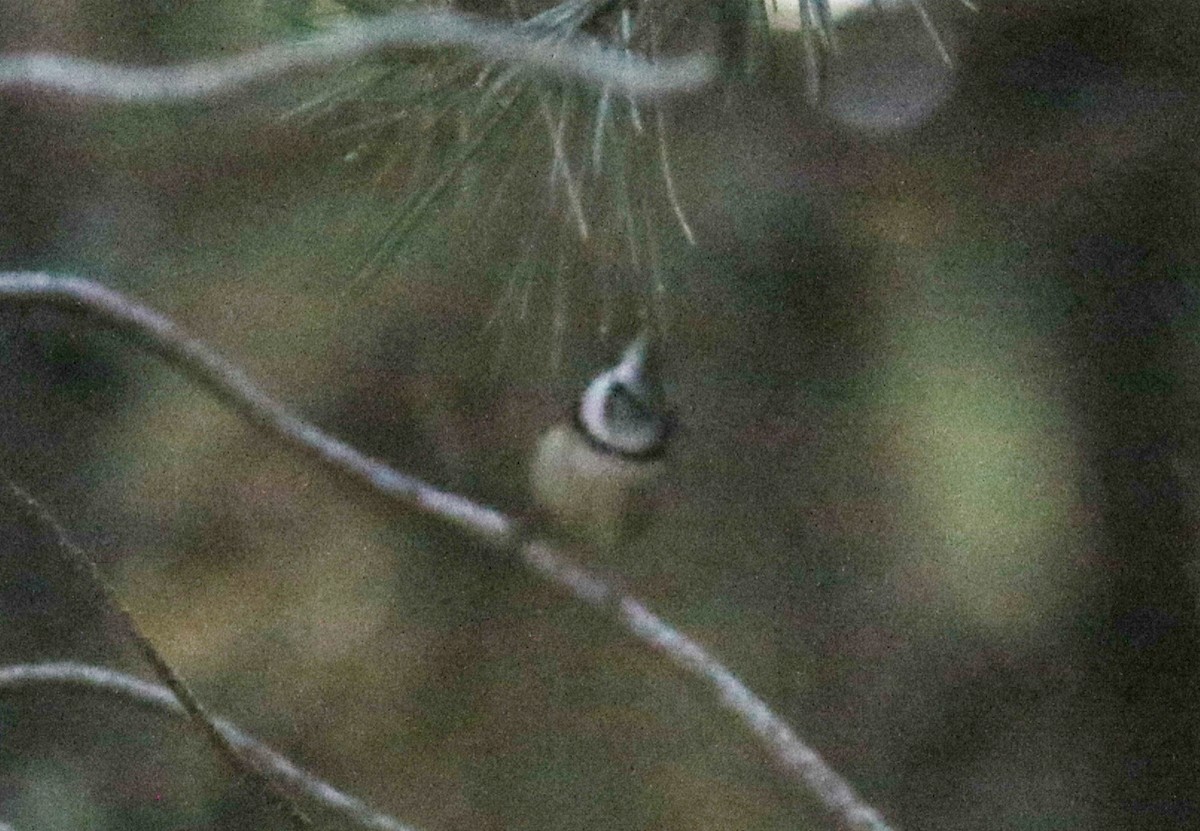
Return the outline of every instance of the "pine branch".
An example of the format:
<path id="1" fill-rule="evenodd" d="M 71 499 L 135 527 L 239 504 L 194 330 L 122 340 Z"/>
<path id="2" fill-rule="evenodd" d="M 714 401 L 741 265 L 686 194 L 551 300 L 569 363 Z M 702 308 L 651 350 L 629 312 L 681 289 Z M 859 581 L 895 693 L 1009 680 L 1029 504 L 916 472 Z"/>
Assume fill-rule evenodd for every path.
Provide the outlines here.
<path id="1" fill-rule="evenodd" d="M 63 55 L 42 53 L 0 56 L 0 90 L 21 89 L 60 92 L 102 102 L 184 102 L 234 94 L 249 86 L 366 57 L 400 50 L 464 48 L 482 60 L 516 63 L 562 78 L 575 78 L 600 87 L 609 86 L 634 96 L 654 97 L 699 90 L 715 77 L 714 61 L 700 55 L 651 61 L 579 37 L 562 43 L 510 24 L 491 22 L 448 11 L 420 11 L 409 9 L 382 16 L 350 22 L 306 40 L 270 44 L 236 56 L 157 67 L 128 67 Z"/>

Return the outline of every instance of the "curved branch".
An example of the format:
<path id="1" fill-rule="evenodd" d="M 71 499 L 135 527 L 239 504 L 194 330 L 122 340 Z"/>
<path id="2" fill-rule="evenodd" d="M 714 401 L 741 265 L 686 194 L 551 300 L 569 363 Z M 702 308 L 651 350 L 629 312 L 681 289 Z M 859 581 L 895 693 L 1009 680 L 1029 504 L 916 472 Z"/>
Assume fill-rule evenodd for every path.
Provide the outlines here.
<path id="1" fill-rule="evenodd" d="M 450 11 L 423 12 L 409 9 L 367 20 L 351 22 L 304 41 L 272 44 L 232 57 L 158 67 L 128 67 L 61 55 L 40 53 L 0 57 L 0 89 L 23 88 L 61 92 L 106 102 L 175 102 L 208 99 L 305 70 L 316 69 L 398 49 L 463 48 L 483 59 L 516 63 L 563 77 L 571 77 L 600 86 L 608 85 L 636 96 L 657 96 L 698 90 L 716 75 L 713 61 L 700 55 L 653 62 L 579 38 L 566 43 L 547 40 L 511 24 L 493 23 Z"/>
<path id="2" fill-rule="evenodd" d="M 494 549 L 515 552 L 528 565 L 580 600 L 604 611 L 634 637 L 659 652 L 688 675 L 704 682 L 717 693 L 720 703 L 752 731 L 780 766 L 797 780 L 846 827 L 858 831 L 891 831 L 888 823 L 781 718 L 738 677 L 700 645 L 648 610 L 640 601 L 576 565 L 550 543 L 535 536 L 514 519 L 497 510 L 436 487 L 378 461 L 294 415 L 252 383 L 244 373 L 199 341 L 186 336 L 167 318 L 95 282 L 77 278 L 56 278 L 43 273 L 0 273 L 0 302 L 61 308 L 112 329 L 175 366 L 248 421 L 321 464 L 351 477 L 374 493 L 411 509 L 435 516 Z"/>
<path id="3" fill-rule="evenodd" d="M 136 647 L 177 700 L 181 708 L 217 753 L 233 770 L 259 785 L 266 796 L 282 810 L 294 826 L 302 830 L 312 828 L 309 819 L 286 794 L 279 792 L 272 783 L 246 762 L 215 725 L 206 709 L 196 697 L 189 686 L 167 661 L 144 633 L 134 617 L 102 575 L 94 560 L 68 537 L 65 530 L 41 503 L 6 477 L 0 477 L 6 491 L 5 497 L 16 501 L 34 523 L 54 538 L 58 551 L 68 566 L 82 576 L 91 589 L 96 593 L 103 609 Z"/>
<path id="4" fill-rule="evenodd" d="M 363 827 L 377 831 L 415 831 L 412 827 L 376 810 L 299 767 L 287 758 L 223 718 L 212 716 L 212 722 L 228 743 L 249 759 L 262 774 L 281 785 L 353 820 Z M 170 689 L 115 670 L 68 661 L 36 664 L 21 664 L 0 667 L 0 690 L 16 690 L 46 685 L 63 685 L 113 695 L 156 711 L 187 718 L 186 710 Z M 0 831 L 7 827 L 0 821 Z"/>

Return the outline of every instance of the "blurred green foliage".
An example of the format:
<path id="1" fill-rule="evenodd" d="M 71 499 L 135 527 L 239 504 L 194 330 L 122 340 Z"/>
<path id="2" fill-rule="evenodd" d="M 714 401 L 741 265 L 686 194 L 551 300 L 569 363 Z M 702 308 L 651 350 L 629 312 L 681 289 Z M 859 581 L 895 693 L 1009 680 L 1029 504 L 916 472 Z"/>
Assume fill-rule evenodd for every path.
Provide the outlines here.
<path id="1" fill-rule="evenodd" d="M 647 313 L 667 335 L 672 398 L 683 426 L 669 504 L 646 538 L 596 566 L 726 660 L 900 828 L 1180 828 L 1196 818 L 1196 683 L 1197 351 L 1197 32 L 1189 4 L 1097 1 L 984 3 L 978 16 L 929 2 L 957 56 L 950 77 L 907 71 L 926 45 L 906 17 L 890 57 L 886 31 L 844 29 L 848 55 L 858 31 L 903 82 L 872 103 L 859 82 L 831 86 L 880 124 L 907 105 L 937 104 L 905 131 L 867 130 L 843 108 L 808 106 L 795 41 L 780 44 L 751 79 L 668 104 L 673 172 L 697 242 L 688 246 L 664 202 L 654 142 L 630 140 L 635 197 L 657 206 L 637 215 L 654 270 L 632 267 L 615 203 L 593 204 L 610 244 L 580 242 L 554 176 L 553 148 L 537 108 L 470 162 L 400 253 L 364 275 L 360 267 L 424 176 L 408 143 L 395 170 L 351 164 L 339 124 L 286 117 L 339 79 L 325 76 L 283 83 L 221 103 L 127 108 L 0 93 L 0 268 L 45 268 L 97 277 L 174 317 L 320 425 L 404 469 L 520 515 L 528 510 L 524 466 L 536 440 Z M 395 516 L 261 437 L 161 366 L 56 316 L 0 312 L 0 465 L 47 501 L 114 579 L 150 635 L 212 707 L 333 782 L 422 829 L 786 829 L 828 827 L 824 816 L 707 697 L 590 610 L 424 517 Z M 0 699 L 0 818 L 18 829 L 244 827 L 248 801 L 185 729 L 68 694 Z M 86 2 L 44 8 L 5 3 L 4 51 L 38 48 L 146 63 L 223 54 L 295 34 L 305 4 Z M 65 600 L 57 624 L 80 642 L 48 639 L 4 586 L 0 661 L 109 655 Z M 453 112 L 431 133 L 409 121 L 387 139 L 430 143 L 430 171 L 459 141 Z M 576 90 L 575 158 L 588 159 L 595 90 Z M 598 201 L 614 198 L 603 168 L 581 174 Z"/>

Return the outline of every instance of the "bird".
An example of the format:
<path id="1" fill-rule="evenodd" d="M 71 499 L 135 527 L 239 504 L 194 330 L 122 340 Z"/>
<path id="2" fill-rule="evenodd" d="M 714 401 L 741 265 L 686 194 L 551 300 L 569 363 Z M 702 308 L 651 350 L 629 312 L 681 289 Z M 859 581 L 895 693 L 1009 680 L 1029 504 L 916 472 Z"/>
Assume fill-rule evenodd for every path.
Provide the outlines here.
<path id="1" fill-rule="evenodd" d="M 535 503 L 565 532 L 606 550 L 627 544 L 643 531 L 653 513 L 667 465 L 667 450 L 674 431 L 674 420 L 667 408 L 659 372 L 658 345 L 652 333 L 643 330 L 626 348 L 617 363 L 596 375 L 582 393 L 570 418 L 547 429 L 538 443 L 531 468 L 531 487 Z"/>

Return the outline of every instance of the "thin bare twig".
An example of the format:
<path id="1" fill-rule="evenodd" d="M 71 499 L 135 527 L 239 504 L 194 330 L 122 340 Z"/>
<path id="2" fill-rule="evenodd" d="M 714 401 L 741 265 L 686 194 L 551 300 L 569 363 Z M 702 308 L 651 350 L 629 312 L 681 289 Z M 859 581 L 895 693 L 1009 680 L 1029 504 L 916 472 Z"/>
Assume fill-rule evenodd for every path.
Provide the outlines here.
<path id="1" fill-rule="evenodd" d="M 214 716 L 211 722 L 228 742 L 271 779 L 367 828 L 377 831 L 414 831 L 413 827 L 374 809 L 296 765 L 287 758 L 223 718 Z M 112 669 L 73 662 L 48 662 L 36 664 L 20 664 L 0 667 L 0 690 L 14 690 L 50 685 L 60 685 L 113 695 L 160 712 L 186 717 L 186 710 L 169 688 L 148 682 Z M 5 831 L 4 823 L 0 823 L 0 831 Z"/>
<path id="2" fill-rule="evenodd" d="M 934 45 L 943 63 L 947 66 L 953 66 L 953 60 L 935 24 L 930 16 L 923 0 L 910 0 L 911 5 L 918 15 L 922 24 Z"/>
<path id="3" fill-rule="evenodd" d="M 569 207 L 575 218 L 580 240 L 585 243 L 590 235 L 589 226 L 583 208 L 576 177 L 572 170 L 566 147 L 565 134 L 569 118 L 570 94 L 563 94 L 559 118 L 555 119 L 550 107 L 549 96 L 541 89 L 533 90 L 538 97 L 539 111 L 548 130 L 553 154 L 550 183 L 550 188 L 554 187 L 559 176 L 562 177 L 564 189 Z"/>
<path id="4" fill-rule="evenodd" d="M 633 636 L 664 655 L 689 676 L 703 681 L 717 693 L 721 703 L 754 733 L 780 765 L 803 784 L 845 827 L 859 831 L 890 831 L 890 826 L 779 716 L 726 667 L 694 641 L 648 610 L 640 601 L 571 562 L 558 548 L 534 535 L 505 513 L 433 486 L 370 457 L 294 415 L 254 385 L 244 373 L 200 342 L 185 335 L 169 319 L 95 282 L 76 278 L 56 278 L 43 273 L 0 273 L 0 302 L 61 308 L 116 331 L 175 366 L 248 421 L 317 462 L 351 477 L 374 493 L 408 507 L 440 518 L 495 549 L 516 552 L 525 563 L 579 599 L 604 611 Z"/>
<path id="5" fill-rule="evenodd" d="M 694 91 L 707 85 L 715 75 L 715 62 L 701 55 L 652 62 L 583 38 L 555 43 L 512 24 L 489 22 L 447 10 L 429 11 L 406 9 L 382 16 L 344 24 L 331 31 L 303 41 L 271 44 L 236 56 L 158 67 L 128 67 L 62 55 L 41 53 L 0 56 L 0 90 L 25 88 L 61 92 L 101 101 L 128 102 L 182 102 L 232 94 L 250 85 L 398 49 L 463 48 L 486 60 L 516 63 L 560 77 L 572 77 L 601 87 L 610 86 L 633 96 L 651 97 Z"/>
<path id="6" fill-rule="evenodd" d="M 688 243 L 694 246 L 696 242 L 695 236 L 679 198 L 672 171 L 665 124 L 665 117 L 661 107 L 654 107 L 655 122 L 661 172 L 668 201 L 683 234 Z"/>
<path id="7" fill-rule="evenodd" d="M 223 760 L 236 772 L 254 782 L 288 815 L 296 827 L 303 829 L 311 828 L 311 822 L 289 797 L 278 790 L 273 783 L 245 760 L 214 724 L 212 719 L 186 683 L 174 670 L 140 628 L 135 619 L 100 572 L 93 559 L 72 541 L 58 522 L 41 503 L 7 477 L 3 477 L 4 487 L 37 526 L 50 533 L 67 562 L 99 595 L 106 610 L 117 622 L 153 669 L 155 673 L 174 695 L 182 709 Z"/>

